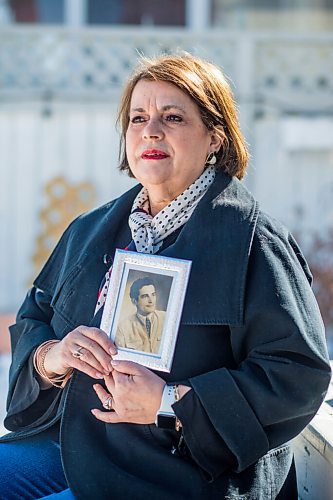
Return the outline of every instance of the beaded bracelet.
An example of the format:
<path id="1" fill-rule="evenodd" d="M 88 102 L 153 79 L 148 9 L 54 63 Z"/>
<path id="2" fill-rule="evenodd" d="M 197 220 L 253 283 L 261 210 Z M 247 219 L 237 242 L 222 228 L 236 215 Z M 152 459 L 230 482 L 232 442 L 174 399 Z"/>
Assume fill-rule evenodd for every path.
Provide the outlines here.
<path id="1" fill-rule="evenodd" d="M 33 360 L 34 367 L 39 376 L 46 382 L 50 384 L 59 388 L 63 388 L 73 373 L 73 369 L 69 368 L 64 374 L 59 375 L 55 374 L 50 376 L 45 369 L 44 365 L 46 354 L 53 348 L 56 343 L 61 342 L 58 340 L 51 340 L 45 342 L 38 347 L 35 352 Z"/>

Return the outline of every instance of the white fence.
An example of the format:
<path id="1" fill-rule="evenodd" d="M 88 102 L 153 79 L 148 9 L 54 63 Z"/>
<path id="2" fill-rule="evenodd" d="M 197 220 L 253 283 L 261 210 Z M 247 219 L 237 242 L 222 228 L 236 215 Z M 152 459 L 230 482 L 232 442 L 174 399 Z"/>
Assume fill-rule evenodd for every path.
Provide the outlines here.
<path id="1" fill-rule="evenodd" d="M 324 34 L 299 36 L 243 32 L 225 32 L 217 29 L 198 33 L 181 29 L 159 28 L 155 29 L 127 28 L 69 30 L 64 28 L 31 28 L 11 27 L 2 29 L 0 33 L 0 98 L 18 99 L 18 92 L 24 100 L 29 96 L 79 99 L 90 97 L 95 101 L 114 96 L 120 89 L 137 60 L 139 52 L 149 56 L 162 52 L 185 50 L 207 58 L 220 65 L 234 81 L 238 98 L 245 102 L 252 102 L 258 106 L 266 101 L 271 106 L 289 110 L 327 112 L 329 106 L 332 112 L 333 100 L 332 90 L 333 82 L 333 35 Z"/>

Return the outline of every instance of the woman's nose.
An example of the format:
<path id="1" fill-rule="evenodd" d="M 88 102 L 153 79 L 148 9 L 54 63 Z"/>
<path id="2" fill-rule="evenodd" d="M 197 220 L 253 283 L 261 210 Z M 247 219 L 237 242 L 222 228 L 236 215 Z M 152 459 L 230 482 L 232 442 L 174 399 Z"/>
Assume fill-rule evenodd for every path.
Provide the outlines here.
<path id="1" fill-rule="evenodd" d="M 162 139 L 164 135 L 160 122 L 156 119 L 157 120 L 149 120 L 143 130 L 143 138 L 148 140 L 155 139 L 153 140 L 158 140 Z"/>

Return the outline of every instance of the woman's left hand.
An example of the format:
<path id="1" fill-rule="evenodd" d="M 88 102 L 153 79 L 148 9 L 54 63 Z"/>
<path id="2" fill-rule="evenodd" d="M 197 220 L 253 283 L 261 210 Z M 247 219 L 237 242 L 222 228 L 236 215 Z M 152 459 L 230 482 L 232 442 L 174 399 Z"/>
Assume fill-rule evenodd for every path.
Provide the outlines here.
<path id="1" fill-rule="evenodd" d="M 157 412 L 160 406 L 165 381 L 148 369 L 136 363 L 128 361 L 113 360 L 112 363 L 114 369 L 110 375 L 104 377 L 108 392 L 99 384 L 95 384 L 93 387 L 102 404 L 112 397 L 112 403 L 111 407 L 113 411 L 106 412 L 98 409 L 92 409 L 91 412 L 97 419 L 107 423 L 124 423 L 149 424 L 154 423 Z"/>

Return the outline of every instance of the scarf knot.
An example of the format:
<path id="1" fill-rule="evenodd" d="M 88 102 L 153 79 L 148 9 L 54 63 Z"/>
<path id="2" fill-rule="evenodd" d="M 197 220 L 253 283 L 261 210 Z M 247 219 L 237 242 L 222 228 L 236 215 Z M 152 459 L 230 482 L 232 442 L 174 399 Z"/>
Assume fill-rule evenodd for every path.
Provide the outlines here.
<path id="1" fill-rule="evenodd" d="M 148 191 L 145 187 L 140 191 L 134 201 L 129 219 L 129 224 L 135 245 L 138 252 L 153 254 L 157 252 L 161 246 L 164 239 L 174 231 L 186 223 L 192 214 L 198 203 L 214 180 L 215 176 L 215 168 L 209 165 L 203 172 L 196 181 L 153 217 L 150 213 L 150 207 Z"/>

